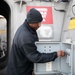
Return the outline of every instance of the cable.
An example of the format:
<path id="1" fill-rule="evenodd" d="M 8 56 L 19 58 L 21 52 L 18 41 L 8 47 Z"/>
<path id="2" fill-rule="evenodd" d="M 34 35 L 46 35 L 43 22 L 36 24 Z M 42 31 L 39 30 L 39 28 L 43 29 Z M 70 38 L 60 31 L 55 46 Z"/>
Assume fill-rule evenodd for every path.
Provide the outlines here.
<path id="1" fill-rule="evenodd" d="M 63 12 L 67 12 L 65 10 L 61 9 L 57 9 L 54 7 L 55 10 L 58 11 Z"/>
<path id="2" fill-rule="evenodd" d="M 75 7 L 75 3 L 72 7 L 72 12 L 75 17 L 75 13 L 73 9 Z"/>
<path id="3" fill-rule="evenodd" d="M 52 0 L 42 0 L 40 1 L 48 2 L 52 2 Z"/>
<path id="4" fill-rule="evenodd" d="M 55 7 L 54 5 L 54 11 L 55 10 L 61 12 L 67 12 L 63 9 L 56 9 Z M 61 2 L 62 1 L 58 1 L 58 2 L 54 2 L 54 4 L 55 5 L 55 3 L 57 3 L 57 4 Z"/>
<path id="5" fill-rule="evenodd" d="M 62 0 L 62 2 L 69 2 L 69 0 Z"/>

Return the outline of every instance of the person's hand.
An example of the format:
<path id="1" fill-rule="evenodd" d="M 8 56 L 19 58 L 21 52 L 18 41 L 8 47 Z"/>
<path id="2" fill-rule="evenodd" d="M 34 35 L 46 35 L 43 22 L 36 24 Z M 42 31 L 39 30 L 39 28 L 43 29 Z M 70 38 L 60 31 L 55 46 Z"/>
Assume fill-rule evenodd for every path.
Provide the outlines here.
<path id="1" fill-rule="evenodd" d="M 60 57 L 61 57 L 65 56 L 65 52 L 61 50 L 57 52 L 57 56 Z"/>

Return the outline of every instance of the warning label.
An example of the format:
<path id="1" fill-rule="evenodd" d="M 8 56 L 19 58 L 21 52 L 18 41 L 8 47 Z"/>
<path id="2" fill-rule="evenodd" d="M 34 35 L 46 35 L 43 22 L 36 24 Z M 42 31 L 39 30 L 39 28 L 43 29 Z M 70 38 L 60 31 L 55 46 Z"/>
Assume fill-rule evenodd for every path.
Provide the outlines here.
<path id="1" fill-rule="evenodd" d="M 27 6 L 26 8 L 27 12 L 32 8 L 34 8 L 38 10 L 42 15 L 43 19 L 42 24 L 53 24 L 53 18 L 52 11 L 52 7 L 40 6 Z"/>

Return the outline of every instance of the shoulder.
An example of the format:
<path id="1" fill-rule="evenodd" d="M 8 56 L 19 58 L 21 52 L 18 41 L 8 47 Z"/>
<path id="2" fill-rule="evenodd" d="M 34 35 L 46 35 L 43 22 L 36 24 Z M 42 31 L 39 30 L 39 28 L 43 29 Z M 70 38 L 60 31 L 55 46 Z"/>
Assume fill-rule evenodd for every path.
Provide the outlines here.
<path id="1" fill-rule="evenodd" d="M 17 31 L 15 35 L 14 40 L 15 44 L 19 44 L 17 45 L 22 46 L 24 44 L 29 43 L 33 43 L 33 37 L 31 33 L 25 28 L 22 26 L 20 26 Z"/>
<path id="2" fill-rule="evenodd" d="M 28 43 L 32 43 L 33 41 L 31 34 L 27 31 L 22 31 L 19 35 L 18 39 L 18 43 L 19 41 L 21 45 L 24 44 Z"/>
<path id="3" fill-rule="evenodd" d="M 19 36 L 18 39 L 18 43 L 19 47 L 23 46 L 24 44 L 33 43 L 34 43 L 32 37 L 28 34 L 24 35 L 26 34 L 23 34 Z"/>

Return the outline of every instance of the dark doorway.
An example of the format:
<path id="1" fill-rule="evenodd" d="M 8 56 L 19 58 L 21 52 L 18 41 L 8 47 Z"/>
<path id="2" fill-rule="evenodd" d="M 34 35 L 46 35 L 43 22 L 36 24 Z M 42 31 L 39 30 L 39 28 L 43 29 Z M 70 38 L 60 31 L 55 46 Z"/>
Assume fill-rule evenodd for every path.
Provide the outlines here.
<path id="1" fill-rule="evenodd" d="M 2 41 L 1 37 L 0 40 L 0 45 L 1 43 L 0 48 L 0 52 L 1 50 L 0 55 L 0 69 L 2 69 L 6 67 L 7 65 L 9 52 L 9 36 L 10 24 L 9 25 L 10 19 L 10 15 L 11 11 L 10 13 L 10 8 L 8 4 L 3 0 L 0 0 L 0 15 L 3 17 L 0 17 L 2 20 L 2 18 L 6 19 L 6 29 L 2 31 L 6 32 L 5 33 L 4 37 L 3 35 L 0 35 L 2 38 L 2 36 L 7 40 Z M 1 34 L 2 32 L 1 28 L 0 26 Z M 3 54 L 4 52 L 4 56 Z M 6 35 L 6 36 L 5 37 L 5 35 Z"/>

